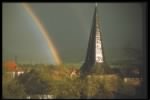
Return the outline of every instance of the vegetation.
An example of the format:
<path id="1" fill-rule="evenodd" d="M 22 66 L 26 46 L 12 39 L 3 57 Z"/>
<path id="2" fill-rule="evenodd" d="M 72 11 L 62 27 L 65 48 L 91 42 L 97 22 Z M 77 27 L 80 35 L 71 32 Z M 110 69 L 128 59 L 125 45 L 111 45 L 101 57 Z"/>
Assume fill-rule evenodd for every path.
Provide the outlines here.
<path id="1" fill-rule="evenodd" d="M 76 99 L 83 98 L 115 98 L 120 91 L 122 91 L 122 94 L 129 95 L 126 93 L 130 93 L 130 88 L 132 89 L 135 94 L 134 87 L 130 86 L 124 84 L 123 80 L 118 76 L 114 74 L 110 75 L 101 75 L 95 74 L 89 75 L 83 79 L 82 79 L 78 76 L 71 78 L 70 75 L 72 68 L 73 67 L 70 67 L 66 68 L 65 65 L 57 66 L 52 65 L 44 66 L 40 65 L 42 66 L 23 67 L 23 69 L 27 71 L 22 75 L 13 79 L 6 73 L 6 70 L 3 74 L 3 98 L 13 98 L 17 99 L 22 98 L 26 98 L 27 96 L 47 94 L 53 95 L 55 98 L 62 99 L 72 98 Z M 31 69 L 28 72 L 27 69 Z"/>
<path id="2" fill-rule="evenodd" d="M 2 86 L 3 94 L 3 98 L 6 99 L 18 99 L 25 98 L 26 94 L 26 93 L 22 84 L 19 83 L 17 79 L 12 79 L 7 75 L 5 75 L 7 74 L 3 75 L 3 79 L 2 83 L 3 87 Z"/>

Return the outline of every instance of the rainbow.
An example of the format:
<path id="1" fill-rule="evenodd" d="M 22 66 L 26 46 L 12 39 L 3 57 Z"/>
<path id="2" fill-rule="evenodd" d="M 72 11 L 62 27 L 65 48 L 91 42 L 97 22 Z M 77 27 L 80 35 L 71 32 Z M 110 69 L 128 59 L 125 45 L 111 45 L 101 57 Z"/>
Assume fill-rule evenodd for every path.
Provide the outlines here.
<path id="1" fill-rule="evenodd" d="M 57 65 L 58 63 L 58 65 L 61 64 L 62 61 L 61 60 L 58 52 L 57 51 L 57 50 L 54 45 L 50 37 L 49 36 L 48 32 L 47 31 L 44 27 L 44 26 L 40 20 L 35 14 L 31 7 L 26 3 L 23 3 L 23 5 L 26 10 L 32 18 L 37 26 L 39 27 L 39 29 L 44 37 L 48 44 L 48 49 L 49 47 L 50 52 L 52 52 L 52 54 Z"/>

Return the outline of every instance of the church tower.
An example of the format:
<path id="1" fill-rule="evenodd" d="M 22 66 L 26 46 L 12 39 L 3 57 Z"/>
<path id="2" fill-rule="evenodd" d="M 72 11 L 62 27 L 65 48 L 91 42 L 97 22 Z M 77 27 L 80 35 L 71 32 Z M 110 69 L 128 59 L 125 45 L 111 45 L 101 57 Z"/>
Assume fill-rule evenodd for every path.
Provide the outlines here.
<path id="1" fill-rule="evenodd" d="M 102 33 L 100 29 L 100 27 L 97 8 L 97 2 L 95 8 L 95 9 L 93 17 L 93 21 L 90 35 L 88 46 L 86 58 L 84 64 L 82 65 L 80 71 L 81 69 L 81 74 L 85 73 L 89 73 L 89 72 L 93 71 L 94 68 L 95 70 L 101 72 L 99 73 L 104 73 L 105 71 L 108 67 L 108 65 L 106 63 L 104 54 L 103 45 L 102 36 L 101 32 Z"/>

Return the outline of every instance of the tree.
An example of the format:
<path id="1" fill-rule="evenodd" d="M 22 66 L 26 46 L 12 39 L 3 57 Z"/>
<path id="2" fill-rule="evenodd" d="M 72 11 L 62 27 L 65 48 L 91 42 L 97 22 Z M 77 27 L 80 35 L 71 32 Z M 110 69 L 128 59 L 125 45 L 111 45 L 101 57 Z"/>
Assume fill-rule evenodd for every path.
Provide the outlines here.
<path id="1" fill-rule="evenodd" d="M 48 89 L 49 85 L 48 82 L 45 80 L 40 78 L 39 75 L 39 73 L 35 70 L 33 69 L 29 72 L 24 74 L 19 77 L 19 81 L 22 85 L 23 84 L 24 87 L 27 94 L 30 95 L 45 94 L 49 93 L 49 87 Z"/>
<path id="2" fill-rule="evenodd" d="M 3 78 L 3 83 L 2 81 L 3 85 L 3 98 L 6 99 L 21 99 L 25 98 L 26 94 L 23 86 L 19 83 L 17 79 L 9 79 L 9 81 L 7 77 L 7 79 L 5 78 Z"/>
<path id="3" fill-rule="evenodd" d="M 147 71 L 146 66 L 147 68 L 146 62 L 147 64 L 146 60 L 147 62 L 146 57 L 146 53 L 141 51 L 144 51 L 145 49 L 142 50 L 133 48 L 126 48 L 125 50 L 125 54 L 129 57 L 127 58 L 131 58 L 132 56 L 133 60 L 129 62 L 132 62 L 132 65 L 139 67 L 141 72 L 141 76 L 143 79 L 141 85 L 137 90 L 138 94 L 137 93 L 138 97 L 140 93 L 140 96 L 144 98 L 145 96 L 146 98 L 147 86 Z"/>

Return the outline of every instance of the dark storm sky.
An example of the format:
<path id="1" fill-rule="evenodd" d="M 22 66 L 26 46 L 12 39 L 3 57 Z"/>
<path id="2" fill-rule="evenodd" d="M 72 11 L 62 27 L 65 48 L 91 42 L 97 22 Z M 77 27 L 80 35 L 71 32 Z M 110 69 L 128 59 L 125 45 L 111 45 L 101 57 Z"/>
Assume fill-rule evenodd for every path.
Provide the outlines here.
<path id="1" fill-rule="evenodd" d="M 95 3 L 32 3 L 30 5 L 35 13 L 40 19 L 43 22 L 46 29 L 49 32 L 49 36 L 52 38 L 53 42 L 57 48 L 61 58 L 65 63 L 72 63 L 76 62 L 79 63 L 84 61 L 88 44 L 88 41 L 92 23 L 92 19 L 94 11 Z M 105 53 L 106 56 L 106 60 L 118 59 L 123 58 L 122 52 L 122 48 L 129 46 L 134 48 L 141 49 L 143 48 L 143 34 L 145 31 L 146 24 L 145 26 L 146 19 L 145 21 L 145 11 L 146 7 L 144 3 L 98 3 L 98 11 L 102 33 Z M 12 59 L 17 56 L 19 62 L 28 63 L 32 62 L 37 63 L 53 63 L 53 57 L 49 52 L 47 44 L 35 23 L 31 17 L 26 11 L 20 3 L 3 3 L 3 59 Z"/>

